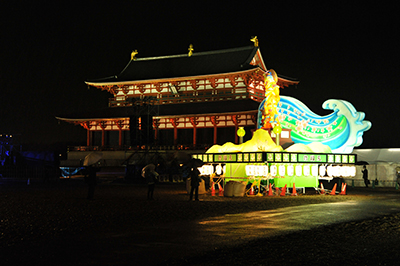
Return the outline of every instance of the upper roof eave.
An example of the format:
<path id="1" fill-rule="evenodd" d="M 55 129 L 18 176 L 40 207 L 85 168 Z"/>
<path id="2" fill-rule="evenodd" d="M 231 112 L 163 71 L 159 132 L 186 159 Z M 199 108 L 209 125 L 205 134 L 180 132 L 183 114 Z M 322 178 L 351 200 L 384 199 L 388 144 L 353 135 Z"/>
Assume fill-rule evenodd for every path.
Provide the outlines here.
<path id="1" fill-rule="evenodd" d="M 152 83 L 167 82 L 181 80 L 203 79 L 211 76 L 212 77 L 218 77 L 230 75 L 235 75 L 244 73 L 248 72 L 252 72 L 258 69 L 264 72 L 265 72 L 262 68 L 258 66 L 255 66 L 252 68 L 240 71 L 224 73 L 217 74 L 213 74 L 194 76 L 179 77 L 167 78 L 156 79 L 142 80 L 131 81 L 109 82 L 91 82 L 85 81 L 86 84 L 90 86 L 96 87 L 107 86 L 118 85 L 122 85 L 146 83 Z"/>
<path id="2" fill-rule="evenodd" d="M 294 85 L 299 83 L 300 81 L 296 79 L 293 79 L 288 77 L 280 76 L 278 73 L 278 79 L 284 82 L 290 83 Z"/>
<path id="3" fill-rule="evenodd" d="M 100 82 L 96 83 L 90 82 L 85 82 L 87 85 L 95 87 L 110 86 L 127 85 L 131 85 L 143 83 L 153 83 L 168 82 L 182 80 L 203 79 L 211 76 L 214 77 L 218 77 L 230 75 L 235 75 L 248 72 L 253 72 L 253 71 L 258 69 L 264 72 L 266 72 L 261 67 L 257 66 L 254 67 L 254 68 L 246 70 L 234 72 L 217 74 L 207 75 L 194 76 L 188 77 L 180 77 L 164 79 L 159 79 L 143 80 L 133 81 L 111 82 Z M 300 81 L 294 78 L 291 78 L 284 76 L 278 74 L 278 79 L 281 81 L 293 84 L 294 85 L 298 84 Z"/>

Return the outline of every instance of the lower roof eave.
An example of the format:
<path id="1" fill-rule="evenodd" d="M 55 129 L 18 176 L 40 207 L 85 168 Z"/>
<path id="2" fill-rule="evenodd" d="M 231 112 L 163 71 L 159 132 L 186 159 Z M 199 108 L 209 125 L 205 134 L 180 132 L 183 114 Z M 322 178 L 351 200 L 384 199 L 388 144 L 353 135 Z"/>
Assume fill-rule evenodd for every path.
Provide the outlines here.
<path id="1" fill-rule="evenodd" d="M 242 114 L 246 114 L 250 115 L 254 114 L 258 112 L 258 110 L 247 110 L 245 111 L 228 112 L 222 113 L 211 113 L 195 114 L 175 115 L 171 115 L 153 116 L 153 119 L 174 118 L 192 117 L 213 116 L 217 115 L 220 116 L 238 115 Z M 129 119 L 128 115 L 127 117 L 119 117 L 97 118 L 68 118 L 56 117 L 56 119 L 67 122 L 77 122 L 98 121 L 110 121 L 121 120 L 125 120 Z"/>

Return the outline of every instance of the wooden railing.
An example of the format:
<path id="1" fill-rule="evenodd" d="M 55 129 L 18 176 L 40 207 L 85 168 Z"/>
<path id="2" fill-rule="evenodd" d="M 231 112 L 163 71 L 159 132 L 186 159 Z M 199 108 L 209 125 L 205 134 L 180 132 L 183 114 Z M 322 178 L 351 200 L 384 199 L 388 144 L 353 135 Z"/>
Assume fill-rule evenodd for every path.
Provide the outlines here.
<path id="1" fill-rule="evenodd" d="M 249 92 L 237 93 L 232 93 L 231 90 L 220 90 L 215 94 L 208 90 L 198 90 L 195 95 L 194 92 L 181 93 L 176 95 L 169 94 L 167 95 L 162 95 L 162 98 L 159 98 L 151 104 L 160 104 L 158 105 L 166 104 L 189 103 L 194 102 L 217 101 L 233 100 L 238 99 L 245 99 L 249 98 Z M 118 100 L 115 98 L 109 98 L 109 107 L 124 107 L 131 106 L 134 104 L 127 98 L 124 100 Z M 140 102 L 140 100 L 137 100 L 136 103 Z"/>
<path id="2" fill-rule="evenodd" d="M 212 144 L 202 144 L 198 145 L 148 145 L 126 146 L 70 146 L 68 147 L 68 151 L 119 151 L 140 150 L 155 150 L 153 151 L 160 150 L 206 150 L 212 146 Z"/>

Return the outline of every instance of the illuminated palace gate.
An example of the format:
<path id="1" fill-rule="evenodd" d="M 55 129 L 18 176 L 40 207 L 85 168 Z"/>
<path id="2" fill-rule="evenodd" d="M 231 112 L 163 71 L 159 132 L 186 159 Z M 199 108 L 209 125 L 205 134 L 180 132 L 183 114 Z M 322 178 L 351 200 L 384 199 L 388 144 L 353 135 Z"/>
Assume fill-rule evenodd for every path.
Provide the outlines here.
<path id="1" fill-rule="evenodd" d="M 265 98 L 264 75 L 267 71 L 258 46 L 248 46 L 246 47 L 184 55 L 168 56 L 138 59 L 133 54 L 128 64 L 118 76 L 95 81 L 86 81 L 87 85 L 109 92 L 114 96 L 109 99 L 109 110 L 85 115 L 57 119 L 80 125 L 87 130 L 87 145 L 117 146 L 166 145 L 182 145 L 195 146 L 229 142 L 239 143 L 236 133 L 238 127 L 244 127 L 247 132 L 245 139 L 251 139 L 251 130 L 256 129 L 257 110 L 261 101 Z M 282 88 L 299 83 L 297 81 L 278 76 L 278 85 Z"/>
<path id="2" fill-rule="evenodd" d="M 200 139 L 202 143 L 214 144 L 218 142 L 224 142 L 229 141 L 238 143 L 238 138 L 235 133 L 240 125 L 249 129 L 254 129 L 256 122 L 256 111 L 251 111 L 246 113 L 230 114 L 208 115 L 161 117 L 158 116 L 152 117 L 152 125 L 154 132 L 154 141 L 156 145 L 186 145 L 190 143 L 194 146 L 198 145 L 196 140 Z M 87 146 L 99 145 L 104 146 L 112 144 L 122 146 L 125 140 L 130 137 L 130 118 L 123 118 L 119 119 L 109 119 L 86 121 L 76 123 L 87 129 Z M 142 130 L 141 118 L 139 118 L 138 130 Z M 114 132 L 114 142 L 110 141 L 110 135 Z M 101 138 L 101 143 L 93 141 Z M 115 141 L 117 135 L 118 142 Z"/>

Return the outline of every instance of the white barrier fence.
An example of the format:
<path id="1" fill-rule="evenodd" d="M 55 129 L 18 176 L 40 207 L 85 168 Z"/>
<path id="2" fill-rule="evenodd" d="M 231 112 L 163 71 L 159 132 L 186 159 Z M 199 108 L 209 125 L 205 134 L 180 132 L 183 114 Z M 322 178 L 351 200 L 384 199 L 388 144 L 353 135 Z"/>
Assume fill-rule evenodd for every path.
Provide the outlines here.
<path id="1" fill-rule="evenodd" d="M 397 176 L 396 167 L 400 167 L 400 164 L 394 163 L 389 163 L 383 162 L 369 165 L 365 165 L 368 171 L 368 178 L 370 182 L 370 186 L 381 187 L 396 187 L 397 181 Z M 358 166 L 357 164 L 356 175 L 354 178 L 345 178 L 345 181 L 350 185 L 357 187 L 361 187 L 365 186 L 362 172 L 363 166 Z M 375 180 L 379 181 L 374 184 Z"/>

